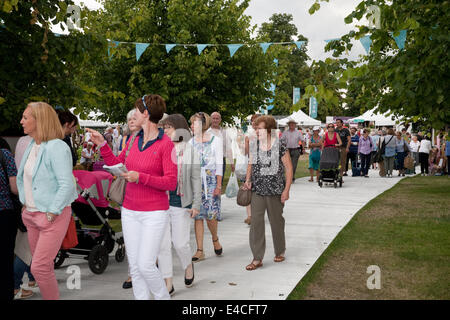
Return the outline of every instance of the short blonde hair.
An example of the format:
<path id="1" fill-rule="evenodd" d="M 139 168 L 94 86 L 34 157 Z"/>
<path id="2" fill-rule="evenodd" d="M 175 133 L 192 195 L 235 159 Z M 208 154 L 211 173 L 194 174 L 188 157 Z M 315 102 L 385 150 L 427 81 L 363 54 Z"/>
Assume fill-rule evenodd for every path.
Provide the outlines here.
<path id="1" fill-rule="evenodd" d="M 210 128 L 210 126 L 211 122 L 210 117 L 207 113 L 203 112 L 199 112 L 190 117 L 190 122 L 193 124 L 196 118 L 200 119 L 201 122 L 202 120 L 202 132 L 204 132 Z"/>
<path id="2" fill-rule="evenodd" d="M 55 110 L 48 104 L 44 102 L 32 102 L 27 105 L 27 107 L 31 108 L 31 112 L 32 116 L 36 119 L 37 139 L 43 142 L 55 139 L 64 139 L 64 131 L 62 127 L 57 114 Z"/>

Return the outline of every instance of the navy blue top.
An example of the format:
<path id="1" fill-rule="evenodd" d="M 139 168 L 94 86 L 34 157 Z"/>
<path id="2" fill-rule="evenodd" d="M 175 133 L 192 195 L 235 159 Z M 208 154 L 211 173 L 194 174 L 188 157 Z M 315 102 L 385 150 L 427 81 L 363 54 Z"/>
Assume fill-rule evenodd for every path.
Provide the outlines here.
<path id="1" fill-rule="evenodd" d="M 162 139 L 164 135 L 164 130 L 161 128 L 159 128 L 159 133 L 156 139 L 147 142 L 147 143 L 143 148 L 144 133 L 143 129 L 140 130 L 137 136 L 138 138 L 138 146 L 140 151 L 144 151 L 157 141 Z"/>
<path id="2" fill-rule="evenodd" d="M 360 137 L 356 134 L 352 137 L 351 138 L 351 144 L 349 150 L 350 153 L 354 153 L 357 154 L 358 152 L 358 146 Z M 352 144 L 355 142 L 356 142 L 356 145 Z"/>
<path id="3" fill-rule="evenodd" d="M 175 190 L 171 191 L 169 191 L 169 205 L 173 207 L 183 208 L 182 207 L 181 197 L 178 195 L 177 194 L 178 184 L 177 187 Z M 190 205 L 185 208 L 191 209 L 192 207 L 192 205 Z"/>
<path id="4" fill-rule="evenodd" d="M 10 196 L 9 177 L 17 176 L 17 170 L 14 158 L 12 154 L 9 150 L 5 149 L 1 149 L 3 162 L 0 166 L 0 211 L 6 210 L 10 210 L 14 208 L 13 203 Z"/>

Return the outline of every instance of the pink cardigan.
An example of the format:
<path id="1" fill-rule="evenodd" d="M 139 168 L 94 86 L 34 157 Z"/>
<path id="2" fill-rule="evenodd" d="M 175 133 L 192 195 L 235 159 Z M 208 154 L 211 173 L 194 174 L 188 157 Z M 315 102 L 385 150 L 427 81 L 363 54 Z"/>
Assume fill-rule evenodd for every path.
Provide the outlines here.
<path id="1" fill-rule="evenodd" d="M 169 210 L 169 205 L 168 190 L 175 190 L 177 185 L 177 164 L 171 160 L 171 156 L 174 145 L 167 135 L 163 135 L 162 139 L 158 140 L 145 150 L 141 152 L 138 147 L 138 136 L 135 140 L 126 159 L 125 163 L 124 162 L 126 151 L 129 145 L 129 141 L 126 147 L 117 158 L 115 157 L 107 143 L 100 149 L 102 157 L 107 165 L 114 165 L 120 163 L 124 163 L 127 170 L 139 172 L 139 183 L 127 183 L 124 199 L 123 206 L 127 209 L 135 211 L 146 211 Z"/>

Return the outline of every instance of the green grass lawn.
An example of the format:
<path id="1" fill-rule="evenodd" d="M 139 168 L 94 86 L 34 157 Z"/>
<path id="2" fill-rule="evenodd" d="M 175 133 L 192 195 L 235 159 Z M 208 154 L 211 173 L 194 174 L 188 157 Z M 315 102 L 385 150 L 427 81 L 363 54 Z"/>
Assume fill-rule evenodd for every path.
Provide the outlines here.
<path id="1" fill-rule="evenodd" d="M 289 300 L 304 299 L 450 299 L 450 179 L 446 177 L 417 177 L 405 179 L 370 202 L 362 208 L 338 235 L 315 264 L 288 297 Z M 366 272 L 369 265 L 378 265 L 381 271 L 381 289 L 368 290 L 366 283 L 370 275 Z"/>

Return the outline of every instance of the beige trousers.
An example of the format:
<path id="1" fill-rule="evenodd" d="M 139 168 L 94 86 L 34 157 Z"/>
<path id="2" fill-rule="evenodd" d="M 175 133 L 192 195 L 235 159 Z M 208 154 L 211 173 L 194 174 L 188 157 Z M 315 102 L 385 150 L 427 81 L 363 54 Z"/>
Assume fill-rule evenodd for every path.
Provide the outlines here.
<path id="1" fill-rule="evenodd" d="M 281 196 L 262 196 L 258 195 L 254 192 L 252 192 L 251 206 L 252 218 L 249 236 L 249 241 L 254 260 L 263 260 L 266 246 L 265 235 L 265 213 L 267 209 L 267 212 L 271 228 L 275 254 L 277 256 L 285 253 L 286 248 L 285 239 L 285 220 L 282 215 L 284 206 L 281 202 Z"/>

